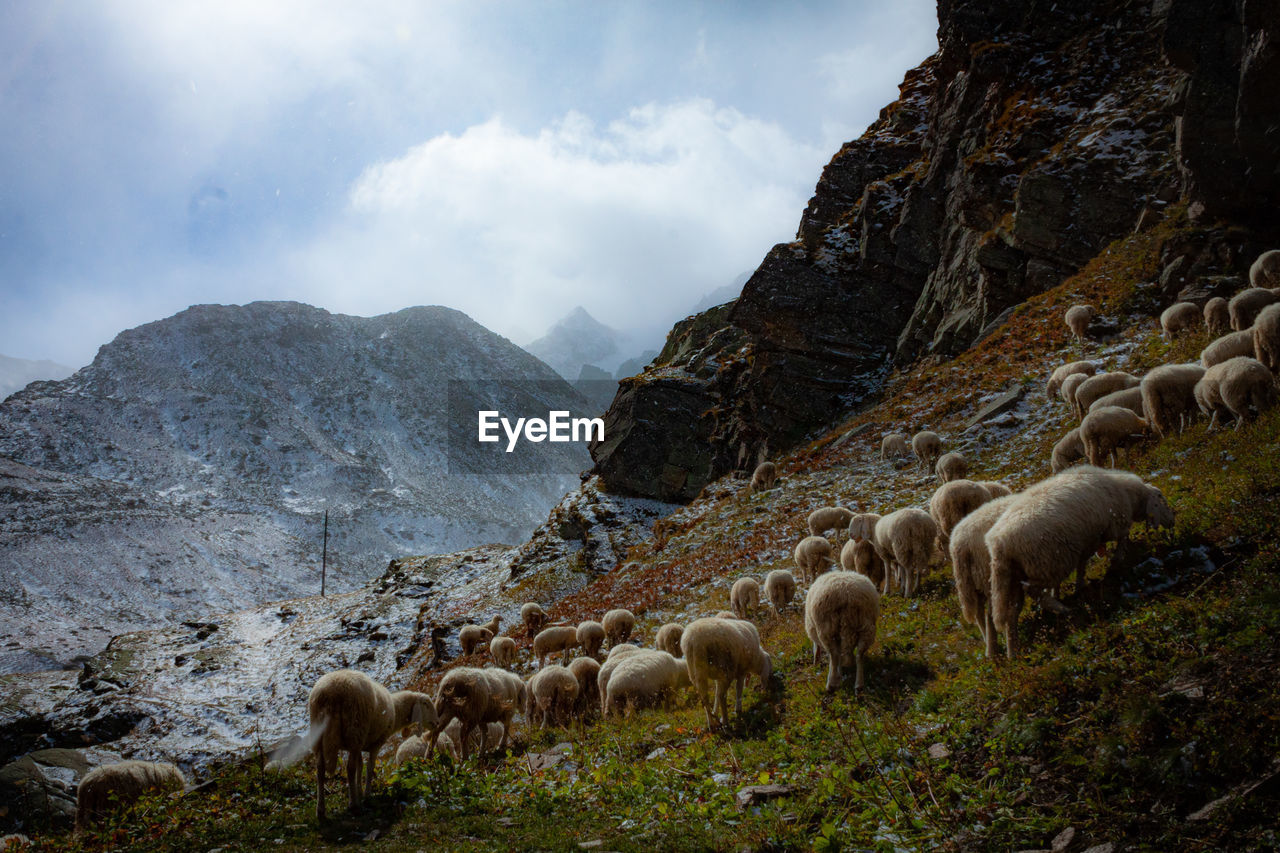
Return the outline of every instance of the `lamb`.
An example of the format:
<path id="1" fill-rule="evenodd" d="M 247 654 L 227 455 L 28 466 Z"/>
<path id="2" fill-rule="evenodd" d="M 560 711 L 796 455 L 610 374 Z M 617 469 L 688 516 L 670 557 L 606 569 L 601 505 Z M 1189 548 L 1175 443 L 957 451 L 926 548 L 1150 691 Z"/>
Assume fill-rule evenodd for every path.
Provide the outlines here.
<path id="1" fill-rule="evenodd" d="M 1201 352 L 1200 361 L 1203 367 L 1208 368 L 1234 357 L 1256 357 L 1254 338 L 1252 328 L 1241 331 L 1231 332 L 1214 340 Z"/>
<path id="2" fill-rule="evenodd" d="M 1051 457 L 1051 468 L 1055 475 L 1085 457 L 1085 451 L 1079 428 L 1074 428 L 1061 438 L 1054 446 Z"/>
<path id="3" fill-rule="evenodd" d="M 1211 418 L 1210 428 L 1216 423 L 1220 415 L 1229 414 L 1234 418 L 1236 430 L 1249 417 L 1251 409 L 1260 414 L 1276 403 L 1275 375 L 1260 362 L 1253 358 L 1236 357 L 1209 368 L 1194 389 L 1195 399 L 1200 409 Z"/>
<path id="4" fill-rule="evenodd" d="M 84 775 L 77 787 L 75 825 L 78 830 L 87 830 L 115 810 L 129 807 L 149 791 L 166 792 L 183 790 L 187 782 L 180 770 L 171 763 L 130 760 L 95 768 Z"/>
<path id="5" fill-rule="evenodd" d="M 397 748 L 393 760 L 393 766 L 399 767 L 414 758 L 423 759 L 427 756 L 428 750 L 426 742 L 419 735 L 415 734 L 403 740 Z"/>
<path id="6" fill-rule="evenodd" d="M 628 713 L 635 708 L 652 706 L 661 703 L 670 706 L 679 690 L 690 685 L 689 673 L 685 661 L 677 659 L 668 653 L 657 651 L 648 651 L 643 654 L 629 656 L 621 661 L 608 680 L 604 699 L 603 714 L 607 717 L 611 710 L 620 710 L 624 705 Z"/>
<path id="7" fill-rule="evenodd" d="M 472 624 L 467 624 L 459 631 L 459 641 L 463 655 L 471 655 L 479 647 L 487 646 L 493 640 L 493 633 L 487 628 Z"/>
<path id="8" fill-rule="evenodd" d="M 1205 372 L 1205 368 L 1196 363 L 1163 365 L 1148 372 L 1141 380 L 1142 414 L 1152 429 L 1162 438 L 1176 427 L 1180 433 L 1198 410 L 1194 395 L 1194 388 Z"/>
<path id="9" fill-rule="evenodd" d="M 1140 379 L 1126 372 L 1116 371 L 1093 376 L 1085 380 L 1074 391 L 1074 409 L 1077 420 L 1082 420 L 1089 410 L 1090 405 L 1098 399 L 1114 392 L 1139 386 Z"/>
<path id="10" fill-rule="evenodd" d="M 1161 492 L 1135 475 L 1088 466 L 1078 466 L 1038 483 L 1018 495 L 984 538 L 991 558 L 991 608 L 994 627 L 1005 634 L 1007 655 L 1011 658 L 1017 654 L 1016 624 L 1023 605 L 1024 583 L 1032 595 L 1044 595 L 1046 606 L 1061 608 L 1051 593 L 1075 570 L 1077 587 L 1082 588 L 1088 559 L 1109 541 L 1118 541 L 1118 550 L 1124 548 L 1132 522 L 1145 521 L 1154 527 L 1172 525 L 1173 513 Z"/>
<path id="11" fill-rule="evenodd" d="M 760 595 L 759 582 L 752 578 L 744 577 L 735 581 L 731 591 L 731 607 L 738 618 L 745 619 L 754 614 L 759 605 Z"/>
<path id="12" fill-rule="evenodd" d="M 577 644 L 581 647 L 583 654 L 593 658 L 597 656 L 606 639 L 606 632 L 604 626 L 599 622 L 591 620 L 582 621 L 577 627 L 576 632 Z"/>
<path id="13" fill-rule="evenodd" d="M 811 535 L 801 540 L 794 549 L 793 558 L 796 565 L 800 571 L 801 579 L 808 582 L 823 572 L 833 564 L 832 549 L 831 543 L 822 536 Z"/>
<path id="14" fill-rule="evenodd" d="M 635 624 L 635 616 L 627 609 L 614 609 L 607 612 L 601 620 L 611 647 L 621 643 L 625 643 L 629 640 Z"/>
<path id="15" fill-rule="evenodd" d="M 505 670 L 460 667 L 446 673 L 438 686 L 435 701 L 437 718 L 428 743 L 428 757 L 435 748 L 437 737 L 455 717 L 461 721 L 460 737 L 462 761 L 467 760 L 470 751 L 469 739 L 473 728 L 491 723 L 502 723 L 502 735 L 497 748 L 504 751 L 509 740 L 511 720 L 515 713 L 526 706 L 528 692 L 525 683 L 518 676 Z"/>
<path id="16" fill-rule="evenodd" d="M 777 465 L 769 460 L 761 463 L 755 469 L 751 477 L 750 488 L 752 492 L 764 491 L 772 488 L 777 480 Z"/>
<path id="17" fill-rule="evenodd" d="M 1129 409 L 1112 406 L 1091 411 L 1083 420 L 1080 429 L 1080 435 L 1090 465 L 1101 467 L 1103 460 L 1109 458 L 1111 467 L 1115 467 L 1115 455 L 1117 450 L 1132 443 L 1146 434 L 1148 423 Z"/>
<path id="18" fill-rule="evenodd" d="M 501 621 L 501 617 L 495 614 L 490 621 L 481 625 L 480 627 L 488 631 L 491 636 L 497 636 L 499 631 L 499 626 Z"/>
<path id="19" fill-rule="evenodd" d="M 818 665 L 820 651 L 825 651 L 830 659 L 826 690 L 832 693 L 840 683 L 843 666 L 856 665 L 855 692 L 864 687 L 863 656 L 875 642 L 879 614 L 880 596 L 871 580 L 862 575 L 848 572 L 833 572 L 820 577 L 814 584 L 806 598 L 804 622 L 805 632 L 814 645 L 813 664 Z"/>
<path id="20" fill-rule="evenodd" d="M 1065 313 L 1064 321 L 1077 341 L 1082 341 L 1092 319 L 1096 313 L 1096 309 L 1092 305 L 1082 304 L 1072 305 Z"/>
<path id="21" fill-rule="evenodd" d="M 938 458 L 935 467 L 935 473 L 941 483 L 945 483 L 965 477 L 968 472 L 968 462 L 962 454 L 953 451 L 945 454 Z"/>
<path id="22" fill-rule="evenodd" d="M 1276 293 L 1269 289 L 1258 287 L 1251 287 L 1238 293 L 1231 298 L 1228 305 L 1231 328 L 1236 331 L 1248 330 L 1252 325 L 1257 315 L 1263 308 L 1276 302 L 1278 297 Z"/>
<path id="23" fill-rule="evenodd" d="M 771 570 L 765 577 L 764 594 L 771 604 L 775 612 L 780 612 L 790 603 L 794 596 L 796 583 L 792 572 L 782 569 Z"/>
<path id="24" fill-rule="evenodd" d="M 936 461 L 942 452 L 942 439 L 936 432 L 928 431 L 920 431 L 912 438 L 912 449 L 919 462 L 921 469 L 927 471 Z"/>
<path id="25" fill-rule="evenodd" d="M 983 485 L 967 479 L 959 479 L 944 484 L 935 491 L 929 502 L 929 514 L 937 524 L 939 531 L 939 547 L 946 548 L 951 531 L 960 520 L 991 499 L 991 493 Z"/>
<path id="26" fill-rule="evenodd" d="M 984 538 L 991 527 L 1004 513 L 1014 500 L 1013 495 L 990 501 L 963 518 L 952 530 L 949 550 L 958 597 L 963 617 L 966 621 L 977 625 L 984 641 L 987 658 L 993 658 L 996 653 L 996 638 L 990 610 L 990 559 Z"/>
<path id="27" fill-rule="evenodd" d="M 1090 405 L 1089 413 L 1104 407 L 1118 407 L 1127 409 L 1139 416 L 1143 415 L 1142 393 L 1140 385 L 1114 392 L 1099 398 Z"/>
<path id="28" fill-rule="evenodd" d="M 841 507 L 831 506 L 815 510 L 809 514 L 806 521 L 809 532 L 814 536 L 823 536 L 827 530 L 834 529 L 839 530 L 845 528 L 854 514 L 851 510 Z"/>
<path id="29" fill-rule="evenodd" d="M 1272 305 L 1264 308 L 1258 315 L 1252 327 L 1255 356 L 1265 366 L 1274 373 L 1280 370 L 1280 305 Z"/>
<path id="30" fill-rule="evenodd" d="M 1204 321 L 1210 335 L 1216 337 L 1224 335 L 1230 331 L 1230 317 L 1228 301 L 1222 297 L 1213 297 L 1206 302 L 1203 309 Z"/>
<path id="31" fill-rule="evenodd" d="M 718 709 L 720 726 L 728 727 L 727 693 L 731 682 L 736 686 L 735 714 L 740 717 L 742 690 L 748 674 L 758 676 L 763 689 L 768 684 L 772 673 L 772 661 L 760 644 L 759 635 L 754 625 L 746 621 L 700 618 L 685 629 L 681 642 L 690 678 L 706 713 L 709 730 L 717 727 L 715 714 Z M 713 704 L 709 682 L 713 682 L 715 687 Z"/>
<path id="32" fill-rule="evenodd" d="M 576 657 L 569 666 L 569 670 L 577 679 L 579 688 L 577 708 L 577 713 L 580 718 L 585 715 L 587 709 L 598 707 L 600 703 L 600 697 L 598 692 L 597 681 L 601 666 L 598 660 L 588 657 Z"/>
<path id="33" fill-rule="evenodd" d="M 544 627 L 548 619 L 547 615 L 540 605 L 532 601 L 521 606 L 521 618 L 526 630 L 527 636 L 531 638 Z"/>
<path id="34" fill-rule="evenodd" d="M 872 541 L 877 551 L 885 562 L 888 575 L 886 579 L 886 592 L 893 577 L 897 576 L 900 589 L 907 598 L 912 596 L 929 565 L 933 562 L 940 533 L 937 523 L 924 511 L 914 508 L 905 508 L 886 515 L 876 524 Z"/>
<path id="35" fill-rule="evenodd" d="M 1085 381 L 1092 377 L 1081 374 L 1073 374 L 1066 377 L 1059 391 L 1060 398 L 1074 411 L 1075 409 L 1075 392 Z"/>
<path id="36" fill-rule="evenodd" d="M 352 670 L 339 670 L 322 675 L 310 692 L 307 705 L 310 724 L 309 741 L 316 759 L 317 775 L 317 820 L 325 820 L 325 776 L 329 767 L 336 771 L 339 751 L 347 751 L 347 776 L 350 807 L 353 811 L 359 808 L 362 797 L 370 792 L 378 752 L 394 732 L 436 723 L 437 714 L 428 695 L 410 691 L 400 691 L 393 694 L 364 673 Z M 360 788 L 359 777 L 365 751 L 369 753 L 364 791 Z"/>
<path id="37" fill-rule="evenodd" d="M 578 647 L 577 628 L 573 626 L 555 626 L 541 630 L 535 637 L 532 646 L 532 655 L 538 659 L 539 667 L 543 666 L 548 655 L 558 651 L 562 653 L 562 662 L 567 662 L 573 649 Z"/>
<path id="38" fill-rule="evenodd" d="M 1251 286 L 1255 288 L 1275 288 L 1280 287 L 1280 250 L 1270 250 L 1258 256 L 1250 267 L 1249 276 Z"/>
<path id="39" fill-rule="evenodd" d="M 1184 331 L 1191 330 L 1199 326 L 1203 320 L 1203 314 L 1200 308 L 1192 302 L 1178 302 L 1165 309 L 1160 316 L 1160 322 L 1164 337 L 1170 340 L 1177 334 Z"/>
<path id="40" fill-rule="evenodd" d="M 679 643 L 684 627 L 678 623 L 667 623 L 660 627 L 656 635 L 655 644 L 656 648 L 669 653 L 678 658 L 682 656 Z M 766 590 L 769 588 L 766 581 Z"/>
<path id="41" fill-rule="evenodd" d="M 495 664 L 501 667 L 509 668 L 515 664 L 517 660 L 518 650 L 514 639 L 510 637 L 495 637 L 490 643 L 490 652 Z"/>
<path id="42" fill-rule="evenodd" d="M 1059 393 L 1065 380 L 1069 376 L 1079 374 L 1086 378 L 1095 374 L 1098 366 L 1090 361 L 1074 361 L 1060 366 L 1053 371 L 1047 383 L 1046 390 L 1046 397 L 1050 399 Z"/>
<path id="43" fill-rule="evenodd" d="M 911 455 L 911 450 L 908 442 L 908 438 L 905 434 L 899 433 L 890 433 L 883 437 L 881 445 L 881 457 L 886 460 L 892 458 Z"/>
<path id="44" fill-rule="evenodd" d="M 1001 482 L 995 481 L 978 481 L 978 484 L 984 487 L 987 491 L 991 499 L 1008 496 L 1012 494 L 1012 490 Z"/>
<path id="45" fill-rule="evenodd" d="M 525 719 L 531 727 L 536 720 L 540 720 L 540 728 L 545 729 L 549 717 L 563 727 L 573 718 L 573 712 L 578 700 L 580 687 L 578 677 L 567 667 L 553 664 L 541 669 L 530 678 L 527 684 L 525 703 Z"/>

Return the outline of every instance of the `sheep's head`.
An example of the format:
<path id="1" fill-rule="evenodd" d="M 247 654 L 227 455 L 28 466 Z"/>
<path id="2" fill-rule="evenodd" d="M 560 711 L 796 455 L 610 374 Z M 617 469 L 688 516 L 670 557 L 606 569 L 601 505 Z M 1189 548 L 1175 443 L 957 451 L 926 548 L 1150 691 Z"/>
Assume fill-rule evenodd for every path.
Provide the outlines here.
<path id="1" fill-rule="evenodd" d="M 434 729 L 438 719 L 435 707 L 429 695 L 411 691 L 401 691 L 393 694 L 396 717 L 402 735 L 407 735 L 412 728 L 419 732 Z"/>
<path id="2" fill-rule="evenodd" d="M 768 688 L 772 673 L 772 663 L 770 655 L 760 648 L 757 663 L 757 669 L 756 673 L 759 677 L 762 688 Z"/>
<path id="3" fill-rule="evenodd" d="M 1160 490 L 1156 487 L 1145 485 L 1146 497 L 1141 513 L 1141 517 L 1134 520 L 1144 520 L 1152 527 L 1172 527 L 1174 523 L 1174 512 Z"/>

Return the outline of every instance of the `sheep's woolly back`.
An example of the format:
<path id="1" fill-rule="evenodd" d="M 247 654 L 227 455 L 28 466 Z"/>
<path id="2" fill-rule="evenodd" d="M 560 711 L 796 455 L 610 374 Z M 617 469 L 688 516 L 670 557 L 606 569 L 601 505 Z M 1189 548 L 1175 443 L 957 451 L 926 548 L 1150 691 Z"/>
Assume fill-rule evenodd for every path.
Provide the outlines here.
<path id="1" fill-rule="evenodd" d="M 661 701 L 673 699 L 678 690 L 689 683 L 688 671 L 684 662 L 665 652 L 647 650 L 643 653 L 629 656 L 619 662 L 608 681 L 604 704 L 604 714 L 620 710 L 625 706 L 629 709 L 651 706 Z"/>
<path id="2" fill-rule="evenodd" d="M 1153 369 L 1144 376 L 1139 389 L 1142 400 L 1143 416 L 1157 433 L 1162 436 L 1181 426 L 1184 419 L 1195 414 L 1197 408 L 1194 395 L 1195 384 L 1204 376 L 1205 368 L 1198 363 L 1164 365 Z"/>
<path id="3" fill-rule="evenodd" d="M 940 530 L 937 524 L 929 514 L 917 508 L 905 508 L 886 515 L 876 524 L 873 542 L 877 550 L 886 563 L 894 562 L 903 570 L 906 587 L 903 592 L 914 591 L 915 584 L 924 574 L 933 560 Z"/>
<path id="4" fill-rule="evenodd" d="M 1209 368 L 1194 389 L 1197 401 L 1206 414 L 1215 415 L 1229 414 L 1238 424 L 1250 418 L 1251 412 L 1263 413 L 1276 403 L 1275 376 L 1256 359 L 1245 357 L 1235 357 Z"/>
<path id="5" fill-rule="evenodd" d="M 1249 272 L 1250 285 L 1255 288 L 1275 288 L 1280 287 L 1280 250 L 1273 249 L 1260 254 L 1251 265 Z"/>
<path id="6" fill-rule="evenodd" d="M 573 660 L 568 668 L 577 680 L 579 685 L 578 702 L 579 709 L 583 709 L 594 705 L 598 706 L 600 698 L 597 687 L 597 678 L 601 669 L 601 665 L 596 659 L 588 657 L 578 657 Z"/>
<path id="7" fill-rule="evenodd" d="M 1078 373 L 1069 375 L 1064 379 L 1059 393 L 1060 397 L 1074 412 L 1076 407 L 1075 398 L 1075 394 L 1079 387 L 1092 376 Z"/>
<path id="8" fill-rule="evenodd" d="M 607 684 L 612 674 L 622 661 L 636 655 L 646 654 L 653 650 L 641 649 L 630 644 L 621 644 L 612 649 L 605 662 L 600 668 L 597 674 L 597 692 L 602 701 L 607 697 Z"/>
<path id="9" fill-rule="evenodd" d="M 459 630 L 459 642 L 464 655 L 472 654 L 477 648 L 486 646 L 492 641 L 493 633 L 486 627 L 470 624 Z"/>
<path id="10" fill-rule="evenodd" d="M 78 829 L 85 829 L 94 825 L 113 810 L 127 808 L 149 791 L 167 792 L 185 789 L 186 781 L 180 770 L 171 763 L 130 760 L 96 768 L 85 774 L 78 786 L 75 824 Z"/>
<path id="11" fill-rule="evenodd" d="M 607 612 L 601 620 L 611 647 L 617 644 L 626 643 L 630 637 L 635 623 L 635 616 L 627 609 L 614 609 Z"/>
<path id="12" fill-rule="evenodd" d="M 336 766 L 339 751 L 367 751 L 384 742 L 395 730 L 395 714 L 390 691 L 375 682 L 364 673 L 352 670 L 340 670 L 323 675 L 311 690 L 308 700 L 308 711 L 312 732 L 320 732 L 313 740 L 316 754 L 323 753 L 326 765 L 332 769 Z"/>
<path id="13" fill-rule="evenodd" d="M 1070 306 L 1064 315 L 1064 322 L 1078 341 L 1083 338 L 1096 311 L 1093 306 L 1084 304 Z"/>
<path id="14" fill-rule="evenodd" d="M 1060 366 L 1052 372 L 1046 386 L 1046 397 L 1051 399 L 1059 393 L 1066 378 L 1071 375 L 1080 374 L 1086 378 L 1096 373 L 1097 365 L 1090 361 L 1074 361 Z"/>
<path id="15" fill-rule="evenodd" d="M 939 457 L 935 466 L 935 473 L 940 481 L 944 483 L 963 478 L 968 474 L 968 463 L 966 459 L 961 453 L 953 451 Z"/>
<path id="16" fill-rule="evenodd" d="M 1228 306 L 1231 328 L 1236 331 L 1246 330 L 1250 328 L 1259 312 L 1265 307 L 1277 302 L 1277 295 L 1270 289 L 1258 287 L 1251 287 L 1236 294 L 1229 302 Z"/>
<path id="17" fill-rule="evenodd" d="M 610 648 L 605 660 L 610 660 L 628 655 L 640 651 L 639 647 L 630 643 L 622 643 Z"/>
<path id="18" fill-rule="evenodd" d="M 528 602 L 521 606 L 521 618 L 527 632 L 530 634 L 536 633 L 546 623 L 547 615 L 541 606 L 534 602 Z"/>
<path id="19" fill-rule="evenodd" d="M 542 630 L 535 636 L 532 646 L 532 654 L 541 660 L 549 654 L 574 648 L 578 645 L 577 636 L 577 628 L 573 626 L 554 626 Z"/>
<path id="20" fill-rule="evenodd" d="M 1074 400 L 1076 418 L 1082 420 L 1094 401 L 1114 392 L 1139 386 L 1140 379 L 1126 372 L 1117 371 L 1089 377 L 1075 389 Z"/>
<path id="21" fill-rule="evenodd" d="M 978 484 L 984 487 L 991 499 L 994 499 L 1011 495 L 1012 491 L 1008 486 L 998 481 L 979 481 Z"/>
<path id="22" fill-rule="evenodd" d="M 655 642 L 656 648 L 669 653 L 678 658 L 682 655 L 679 645 L 681 635 L 684 627 L 678 623 L 667 623 L 660 627 L 656 635 Z"/>
<path id="23" fill-rule="evenodd" d="M 864 653 L 874 645 L 879 614 L 880 595 L 871 581 L 863 575 L 846 572 L 832 572 L 816 579 L 806 598 L 804 616 L 805 633 L 815 645 L 820 647 L 830 656 L 832 664 L 827 685 L 828 690 L 834 689 L 838 674 L 838 668 L 853 665 L 857 655 Z"/>
<path id="24" fill-rule="evenodd" d="M 812 535 L 806 537 L 799 542 L 794 550 L 793 555 L 794 562 L 800 570 L 802 578 L 810 579 L 831 565 L 833 561 L 831 543 L 823 537 Z"/>
<path id="25" fill-rule="evenodd" d="M 1255 356 L 1261 363 L 1274 373 L 1280 371 L 1280 304 L 1274 304 L 1264 308 L 1257 316 L 1252 327 Z"/>
<path id="26" fill-rule="evenodd" d="M 731 606 L 737 618 L 745 618 L 759 606 L 760 591 L 758 582 L 753 578 L 746 577 L 736 580 L 731 590 Z"/>
<path id="27" fill-rule="evenodd" d="M 1255 357 L 1254 338 L 1251 328 L 1243 331 L 1235 331 L 1218 338 L 1209 344 L 1201 353 L 1200 359 L 1202 366 L 1208 368 L 1234 357 Z"/>
<path id="28" fill-rule="evenodd" d="M 531 677 L 527 687 L 525 715 L 528 722 L 532 724 L 535 716 L 540 717 L 544 728 L 549 717 L 553 720 L 566 722 L 570 719 L 579 694 L 580 688 L 578 678 L 569 668 L 559 665 L 550 665 L 541 669 Z"/>
<path id="29" fill-rule="evenodd" d="M 458 718 L 464 723 L 480 723 L 499 722 L 521 708 L 526 695 L 525 684 L 517 675 L 500 669 L 481 669 L 470 667 L 458 667 L 445 674 L 438 686 L 435 702 L 439 720 L 447 724 L 449 719 Z"/>
<path id="30" fill-rule="evenodd" d="M 1107 457 L 1117 449 L 1144 435 L 1147 429 L 1147 422 L 1129 409 L 1113 406 L 1092 410 L 1085 416 L 1080 427 L 1080 434 L 1086 455 L 1091 465 L 1100 466 L 1107 462 Z"/>
<path id="31" fill-rule="evenodd" d="M 604 626 L 599 622 L 588 620 L 579 624 L 576 630 L 576 639 L 584 654 L 593 657 L 598 653 L 606 638 L 606 632 Z"/>
<path id="32" fill-rule="evenodd" d="M 1110 393 L 1099 398 L 1091 404 L 1089 411 L 1092 412 L 1105 407 L 1118 407 L 1126 409 L 1141 417 L 1143 413 L 1142 392 L 1140 386 L 1130 388 Z"/>
<path id="33" fill-rule="evenodd" d="M 807 528 L 812 536 L 821 536 L 825 531 L 833 529 L 840 530 L 845 528 L 855 513 L 843 507 L 830 506 L 817 509 L 810 513 L 806 520 Z"/>
<path id="34" fill-rule="evenodd" d="M 507 668 L 516 662 L 518 649 L 513 638 L 505 637 L 495 637 L 490 644 L 490 652 L 496 665 Z"/>
<path id="35" fill-rule="evenodd" d="M 887 459 L 891 457 L 897 457 L 910 455 L 911 451 L 907 435 L 899 433 L 890 433 L 883 437 L 881 445 L 881 455 L 882 459 Z"/>
<path id="36" fill-rule="evenodd" d="M 1056 443 L 1053 449 L 1051 457 L 1051 467 L 1054 474 L 1059 473 L 1076 462 L 1084 458 L 1085 452 L 1079 428 L 1073 428 Z"/>
<path id="37" fill-rule="evenodd" d="M 777 469 L 776 464 L 770 461 L 766 461 L 759 464 L 754 471 L 751 480 L 750 485 L 751 491 L 760 491 L 769 489 L 775 484 L 777 477 Z"/>
<path id="38" fill-rule="evenodd" d="M 393 761 L 394 766 L 400 766 L 415 758 L 425 758 L 428 751 L 427 742 L 420 736 L 415 734 L 403 740 L 397 748 Z"/>
<path id="39" fill-rule="evenodd" d="M 957 524 L 952 532 L 949 549 L 960 607 L 965 620 L 970 623 L 979 623 L 982 617 L 982 609 L 990 595 L 990 558 L 985 542 L 985 535 L 1016 498 L 1007 496 L 989 502 L 968 515 Z"/>
<path id="40" fill-rule="evenodd" d="M 709 683 L 716 683 L 718 692 L 728 689 L 727 685 L 749 675 L 756 675 L 765 686 L 773 672 L 771 659 L 761 646 L 758 632 L 753 624 L 745 621 L 707 617 L 698 619 L 686 627 L 681 640 L 681 644 L 691 681 L 707 711 L 710 721 L 712 705 L 708 696 Z M 727 720 L 727 708 L 722 707 L 722 720 Z"/>
<path id="41" fill-rule="evenodd" d="M 1203 318 L 1209 334 L 1216 337 L 1224 335 L 1230 331 L 1230 318 L 1228 301 L 1221 297 L 1214 297 L 1206 302 L 1203 309 Z"/>
<path id="42" fill-rule="evenodd" d="M 1163 311 L 1160 317 L 1162 330 L 1166 338 L 1171 338 L 1179 332 L 1197 328 L 1203 320 L 1202 310 L 1192 302 L 1179 302 L 1170 306 Z"/>
<path id="43" fill-rule="evenodd" d="M 883 561 L 870 541 L 865 539 L 854 543 L 853 554 L 853 571 L 868 577 L 877 588 L 882 587 L 885 579 L 886 569 Z"/>
<path id="44" fill-rule="evenodd" d="M 776 569 L 769 572 L 766 577 L 764 588 L 765 595 L 776 611 L 780 611 L 793 599 L 795 591 L 795 579 L 791 572 L 783 569 Z"/>
<path id="45" fill-rule="evenodd" d="M 966 479 L 958 479 L 945 483 L 936 490 L 930 500 L 929 513 L 944 535 L 948 535 L 959 521 L 991 498 L 991 494 L 982 484 Z"/>
<path id="46" fill-rule="evenodd" d="M 926 469 L 935 462 L 942 452 L 942 439 L 936 432 L 924 430 L 917 433 L 912 439 L 912 450 L 921 466 Z"/>

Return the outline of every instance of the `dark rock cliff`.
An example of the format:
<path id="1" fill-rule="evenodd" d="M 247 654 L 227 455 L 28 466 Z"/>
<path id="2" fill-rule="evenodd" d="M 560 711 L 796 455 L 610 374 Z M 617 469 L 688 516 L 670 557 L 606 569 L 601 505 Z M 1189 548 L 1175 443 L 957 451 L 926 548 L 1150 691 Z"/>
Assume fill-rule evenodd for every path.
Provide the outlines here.
<path id="1" fill-rule="evenodd" d="M 1188 195 L 1196 214 L 1273 229 L 1280 174 L 1276 36 L 1280 27 L 1280 0 L 1095 0 L 1084 2 L 939 0 L 939 52 L 906 75 L 899 95 L 859 139 L 844 145 L 824 170 L 793 242 L 772 248 L 734 303 L 682 321 L 650 370 L 623 382 L 606 419 L 606 441 L 592 448 L 596 469 L 610 489 L 668 500 L 691 500 L 709 480 L 784 449 L 873 397 L 893 367 L 921 357 L 951 355 L 968 347 L 1010 307 L 1063 281 L 1115 238 L 1158 217 L 1166 205 Z"/>

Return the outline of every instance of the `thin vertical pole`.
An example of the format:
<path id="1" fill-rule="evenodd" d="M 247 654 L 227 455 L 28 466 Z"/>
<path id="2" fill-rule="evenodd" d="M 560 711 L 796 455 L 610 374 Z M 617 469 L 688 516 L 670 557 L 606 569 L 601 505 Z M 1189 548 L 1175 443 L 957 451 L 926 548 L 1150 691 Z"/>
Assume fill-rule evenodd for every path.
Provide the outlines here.
<path id="1" fill-rule="evenodd" d="M 327 565 L 327 550 L 328 528 L 328 514 L 327 509 L 324 514 L 323 531 L 322 560 L 322 583 L 321 594 L 323 598 L 326 593 Z"/>

